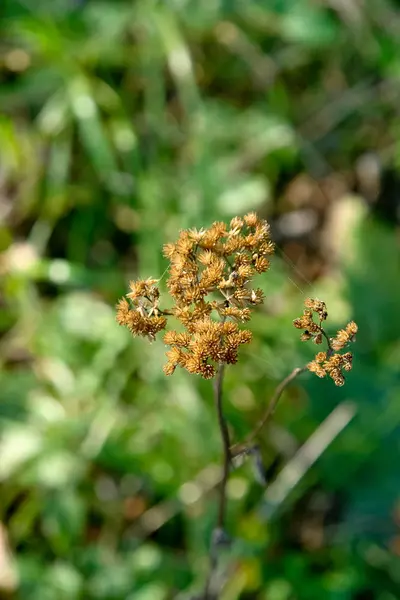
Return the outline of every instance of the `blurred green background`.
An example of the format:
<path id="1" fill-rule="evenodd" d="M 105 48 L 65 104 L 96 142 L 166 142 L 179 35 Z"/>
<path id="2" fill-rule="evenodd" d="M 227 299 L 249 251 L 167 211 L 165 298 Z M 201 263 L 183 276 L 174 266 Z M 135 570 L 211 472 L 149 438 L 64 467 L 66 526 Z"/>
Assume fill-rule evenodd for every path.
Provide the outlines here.
<path id="1" fill-rule="evenodd" d="M 255 209 L 271 222 L 277 253 L 270 272 L 259 278 L 268 300 L 251 322 L 254 340 L 225 378 L 225 409 L 234 439 L 239 440 L 253 427 L 279 380 L 311 357 L 313 349 L 302 343 L 290 322 L 301 313 L 304 297 L 316 295 L 327 302 L 332 333 L 353 317 L 359 325 L 353 369 L 343 389 L 306 374 L 290 386 L 259 443 L 271 484 L 265 490 L 257 483 L 247 462 L 232 474 L 229 486 L 228 530 L 235 543 L 226 559 L 229 576 L 220 598 L 270 600 L 394 600 L 400 597 L 400 318 L 400 268 L 399 245 L 400 201 L 400 4 L 390 0 L 0 0 L 0 597 L 27 600 L 161 600 L 194 598 L 207 578 L 209 541 L 216 517 L 216 495 L 221 449 L 210 384 L 180 371 L 170 378 L 163 376 L 164 345 L 133 338 L 115 323 L 114 303 L 125 293 L 129 279 L 138 276 L 166 277 L 161 245 L 175 239 L 180 228 L 204 225 Z"/>

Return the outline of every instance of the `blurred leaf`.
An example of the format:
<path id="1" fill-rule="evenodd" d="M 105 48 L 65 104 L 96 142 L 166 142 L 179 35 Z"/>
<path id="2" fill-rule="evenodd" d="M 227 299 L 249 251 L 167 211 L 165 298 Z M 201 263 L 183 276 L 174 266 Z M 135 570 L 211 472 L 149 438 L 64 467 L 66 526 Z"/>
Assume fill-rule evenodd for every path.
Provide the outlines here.
<path id="1" fill-rule="evenodd" d="M 53 551 L 61 556 L 68 555 L 71 548 L 80 542 L 83 536 L 86 510 L 84 501 L 74 490 L 66 488 L 64 490 L 52 493 L 48 493 L 44 499 L 41 511 L 42 515 L 43 531 Z"/>
<path id="2" fill-rule="evenodd" d="M 307 46 L 316 47 L 324 46 L 328 45 L 334 41 L 337 34 L 337 29 L 333 20 L 327 12 L 317 8 L 310 3 L 298 3 L 298 4 L 284 15 L 281 25 L 283 37 L 292 42 L 296 42 Z"/>

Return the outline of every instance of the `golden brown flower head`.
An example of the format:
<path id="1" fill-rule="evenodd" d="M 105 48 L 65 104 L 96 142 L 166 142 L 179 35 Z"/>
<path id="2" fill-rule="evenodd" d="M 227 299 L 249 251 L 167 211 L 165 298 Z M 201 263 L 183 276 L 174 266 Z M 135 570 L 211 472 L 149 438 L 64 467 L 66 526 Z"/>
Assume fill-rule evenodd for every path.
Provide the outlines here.
<path id="1" fill-rule="evenodd" d="M 172 315 L 178 320 L 183 331 L 169 330 L 164 334 L 164 343 L 169 347 L 164 372 L 169 376 L 179 366 L 206 379 L 213 378 L 218 364 L 233 364 L 237 361 L 240 345 L 250 343 L 252 335 L 250 331 L 240 329 L 238 323 L 249 321 L 253 307 L 263 303 L 264 295 L 261 289 L 252 287 L 252 280 L 255 275 L 267 271 L 270 265 L 269 257 L 274 251 L 268 223 L 262 220 L 253 212 L 242 217 L 233 217 L 228 228 L 223 222 L 215 222 L 207 229 L 192 229 L 181 231 L 177 241 L 164 246 L 164 254 L 170 264 L 167 286 L 174 303 L 171 309 L 164 311 L 159 308 L 160 295 L 156 279 L 131 281 L 129 293 L 117 305 L 117 322 L 130 330 L 133 335 L 145 336 L 152 341 L 158 332 L 166 328 L 167 321 L 166 316 Z M 327 351 L 317 353 L 314 360 L 306 366 L 319 377 L 331 376 L 336 385 L 344 385 L 343 371 L 349 371 L 352 367 L 352 356 L 350 352 L 339 354 L 355 337 L 357 325 L 352 321 L 333 338 L 329 339 L 322 326 L 328 315 L 325 304 L 322 300 L 307 298 L 302 315 L 293 321 L 294 326 L 302 331 L 301 340 L 322 344 L 325 338 L 328 345 Z"/>
<path id="2" fill-rule="evenodd" d="M 334 351 L 342 350 L 347 344 L 353 340 L 357 330 L 357 326 L 355 322 L 351 321 L 346 327 L 338 332 L 335 338 L 328 338 L 322 326 L 322 322 L 325 321 L 328 315 L 325 303 L 317 299 L 306 299 L 305 303 L 305 308 L 302 316 L 294 320 L 293 323 L 296 328 L 304 330 L 301 336 L 301 341 L 307 341 L 311 339 L 317 344 L 321 344 L 325 338 L 328 345 L 328 351 L 317 353 L 316 358 L 307 365 L 308 370 L 313 373 L 322 378 L 329 375 L 337 386 L 341 386 L 345 384 L 345 379 L 343 375 L 343 370 L 350 371 L 352 367 L 352 354 L 348 352 L 344 354 L 340 354 Z M 315 314 L 319 322 L 317 324 L 314 320 Z"/>
<path id="3" fill-rule="evenodd" d="M 199 374 L 206 378 L 213 377 L 217 363 L 233 363 L 237 361 L 238 350 L 241 344 L 250 342 L 250 332 L 239 330 L 237 322 L 249 321 L 252 307 L 263 302 L 263 292 L 259 289 L 252 289 L 250 283 L 255 274 L 265 272 L 269 267 L 268 257 L 273 253 L 274 247 L 270 239 L 269 225 L 253 212 L 243 217 L 234 217 L 228 227 L 222 222 L 215 222 L 207 229 L 182 231 L 176 243 L 164 246 L 164 254 L 170 261 L 168 289 L 175 303 L 171 312 L 181 323 L 190 337 L 185 347 L 181 346 L 183 353 L 178 362 L 176 354 L 169 356 L 165 372 L 171 374 L 178 364 L 190 372 Z M 177 347 L 181 339 L 168 332 L 164 338 L 165 345 Z M 229 326 L 230 332 L 225 328 Z"/>
<path id="4" fill-rule="evenodd" d="M 347 324 L 346 328 L 338 331 L 335 337 L 331 341 L 331 345 L 334 350 L 340 350 L 344 348 L 349 342 L 353 341 L 357 332 L 358 327 L 354 321 L 352 321 Z"/>
<path id="5" fill-rule="evenodd" d="M 309 339 L 313 339 L 314 343 L 318 344 L 322 343 L 321 326 L 322 321 L 326 320 L 328 314 L 326 310 L 326 305 L 322 300 L 307 298 L 304 303 L 305 307 L 302 316 L 294 320 L 293 324 L 296 328 L 304 330 L 302 337 L 301 336 L 302 341 L 308 341 Z M 319 323 L 314 322 L 314 315 L 317 316 Z"/>
<path id="6" fill-rule="evenodd" d="M 160 314 L 159 306 L 159 289 L 155 286 L 156 280 L 152 279 L 134 281 L 130 282 L 130 291 L 127 295 L 130 301 L 123 298 L 118 302 L 116 319 L 119 324 L 127 327 L 133 335 L 137 335 L 146 337 L 151 341 L 155 340 L 155 335 L 166 326 L 166 318 Z"/>
<path id="7" fill-rule="evenodd" d="M 326 306 L 324 302 L 322 300 L 307 298 L 304 303 L 306 308 L 310 310 L 314 313 L 318 314 L 320 321 L 325 321 L 328 315 L 328 314 L 326 310 Z"/>
<path id="8" fill-rule="evenodd" d="M 191 373 L 200 374 L 206 379 L 212 377 L 215 373 L 215 364 L 222 363 L 236 363 L 239 346 L 245 343 L 250 343 L 252 333 L 246 330 L 240 331 L 235 323 L 231 322 L 213 321 L 209 319 L 195 321 L 192 330 L 192 335 L 182 334 L 172 331 L 165 333 L 164 342 L 171 346 L 171 350 L 167 352 L 168 362 L 164 370 L 167 374 L 171 374 L 178 365 L 184 367 Z"/>
<path id="9" fill-rule="evenodd" d="M 251 316 L 251 308 L 263 302 L 263 291 L 251 288 L 251 281 L 256 273 L 264 273 L 270 266 L 269 257 L 274 251 L 274 246 L 270 238 L 269 224 L 254 213 L 250 213 L 245 216 L 232 218 L 228 228 L 223 222 L 215 222 L 207 229 L 192 229 L 181 231 L 177 241 L 164 246 L 164 256 L 170 261 L 168 291 L 175 304 L 169 311 L 161 311 L 159 307 L 160 294 L 154 279 L 134 281 L 130 283 L 130 292 L 117 305 L 117 321 L 128 328 L 133 335 L 141 335 L 153 340 L 158 332 L 166 326 L 166 315 L 173 315 L 181 324 L 183 331 L 170 330 L 164 334 L 164 342 L 169 348 L 164 372 L 170 376 L 178 365 L 191 373 L 199 374 L 206 379 L 214 376 L 218 363 L 236 363 L 240 346 L 251 341 L 251 331 L 239 329 L 238 322 L 247 322 Z"/>

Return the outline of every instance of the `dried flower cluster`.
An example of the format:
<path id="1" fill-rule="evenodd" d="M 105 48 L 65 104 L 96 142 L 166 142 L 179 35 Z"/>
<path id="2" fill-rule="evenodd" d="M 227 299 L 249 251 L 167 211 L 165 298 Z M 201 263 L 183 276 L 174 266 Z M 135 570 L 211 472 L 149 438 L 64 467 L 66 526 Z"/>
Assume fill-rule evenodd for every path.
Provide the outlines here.
<path id="1" fill-rule="evenodd" d="M 167 320 L 162 314 L 159 308 L 159 291 L 156 286 L 157 280 L 153 279 L 135 281 L 130 282 L 130 291 L 127 295 L 131 302 L 123 298 L 117 303 L 117 321 L 119 324 L 127 327 L 133 335 L 140 335 L 146 337 L 152 342 L 155 338 L 156 333 L 165 328 Z"/>
<path id="2" fill-rule="evenodd" d="M 349 322 L 345 329 L 339 330 L 334 338 L 328 338 L 322 326 L 328 315 L 325 303 L 317 299 L 307 299 L 305 302 L 305 308 L 303 314 L 300 318 L 295 319 L 293 323 L 296 328 L 304 330 L 301 337 L 302 341 L 307 341 L 311 339 L 315 344 L 321 344 L 324 337 L 328 343 L 328 351 L 317 353 L 316 358 L 307 365 L 308 370 L 322 378 L 329 375 L 337 386 L 342 386 L 345 382 L 342 370 L 350 371 L 352 367 L 352 354 L 348 352 L 341 354 L 338 352 L 346 347 L 354 338 L 358 328 L 354 321 Z M 314 322 L 314 315 L 317 315 L 319 323 Z"/>
<path id="3" fill-rule="evenodd" d="M 131 303 L 124 299 L 119 302 L 117 309 L 117 322 L 128 327 L 133 335 L 142 335 L 154 339 L 156 333 L 166 327 L 166 315 L 172 315 L 178 319 L 183 327 L 183 331 L 169 330 L 164 337 L 165 344 L 170 347 L 167 353 L 168 361 L 164 368 L 165 373 L 170 376 L 179 365 L 191 373 L 201 374 L 206 379 L 214 377 L 216 364 L 221 363 L 233 364 L 237 361 L 239 346 L 251 341 L 251 331 L 240 329 L 238 323 L 249 321 L 251 314 L 251 308 L 263 302 L 262 290 L 250 288 L 250 283 L 255 274 L 267 271 L 270 264 L 268 257 L 275 251 L 270 238 L 269 224 L 254 213 L 250 213 L 243 218 L 235 217 L 228 227 L 222 222 L 216 222 L 208 229 L 194 229 L 182 231 L 176 243 L 164 246 L 164 254 L 170 262 L 168 289 L 174 303 L 172 309 L 163 312 L 159 307 L 159 292 L 154 279 L 130 283 L 131 293 L 127 295 Z"/>

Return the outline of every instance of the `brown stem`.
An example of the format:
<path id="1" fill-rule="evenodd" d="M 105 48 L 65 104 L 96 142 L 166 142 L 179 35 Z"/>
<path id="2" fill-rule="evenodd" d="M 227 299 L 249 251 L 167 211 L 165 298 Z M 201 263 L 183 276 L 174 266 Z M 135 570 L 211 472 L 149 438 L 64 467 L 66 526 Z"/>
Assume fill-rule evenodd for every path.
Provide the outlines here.
<path id="1" fill-rule="evenodd" d="M 222 388 L 224 373 L 224 364 L 220 363 L 218 369 L 217 375 L 214 382 L 214 398 L 217 411 L 218 420 L 223 446 L 223 474 L 220 486 L 219 499 L 219 506 L 217 522 L 217 527 L 223 529 L 224 525 L 226 508 L 226 487 L 228 479 L 231 458 L 229 432 L 227 426 L 223 413 L 222 402 Z"/>
<path id="2" fill-rule="evenodd" d="M 231 461 L 230 442 L 228 428 L 223 414 L 222 399 L 222 392 L 224 372 L 225 365 L 221 362 L 218 366 L 217 376 L 214 381 L 213 389 L 214 391 L 214 399 L 217 411 L 218 422 L 223 446 L 223 472 L 219 489 L 219 505 L 216 529 L 214 531 L 213 538 L 211 542 L 210 559 L 210 568 L 203 596 L 203 600 L 210 600 L 212 596 L 210 590 L 212 582 L 213 576 L 216 570 L 218 561 L 217 560 L 214 535 L 217 530 L 223 531 L 224 527 L 227 501 L 226 494 L 226 488 L 229 475 L 229 470 Z"/>
<path id="3" fill-rule="evenodd" d="M 269 404 L 268 405 L 264 414 L 255 428 L 246 438 L 243 443 L 236 444 L 230 448 L 230 453 L 234 455 L 238 453 L 238 450 L 252 442 L 254 439 L 265 425 L 268 420 L 272 415 L 284 390 L 296 377 L 308 368 L 305 366 L 301 368 L 296 368 L 277 386 Z"/>
<path id="4" fill-rule="evenodd" d="M 328 357 L 332 355 L 333 351 L 331 344 L 330 338 L 320 324 L 319 328 L 321 333 L 324 337 L 326 340 L 328 348 L 327 353 L 327 355 Z"/>

